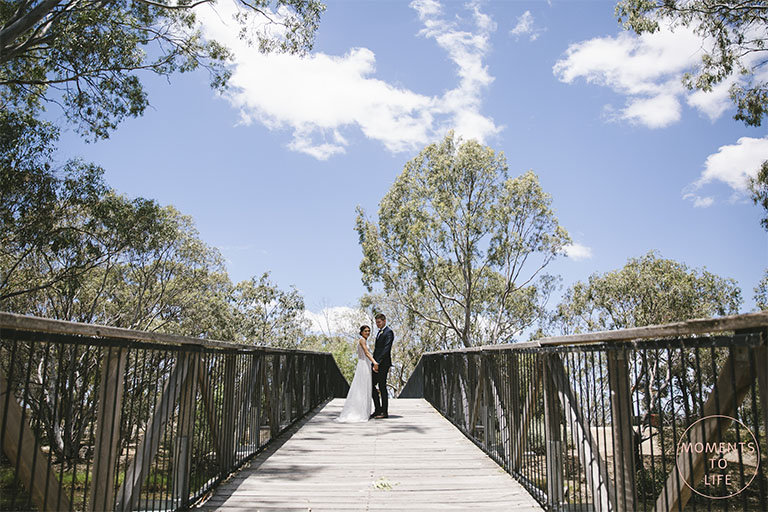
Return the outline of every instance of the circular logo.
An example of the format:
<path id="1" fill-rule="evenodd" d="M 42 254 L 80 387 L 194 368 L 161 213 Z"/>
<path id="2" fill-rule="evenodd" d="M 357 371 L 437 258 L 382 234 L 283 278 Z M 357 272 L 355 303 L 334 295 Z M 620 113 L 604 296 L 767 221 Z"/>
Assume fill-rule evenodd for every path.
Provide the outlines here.
<path id="1" fill-rule="evenodd" d="M 677 469 L 685 485 L 698 495 L 713 499 L 724 499 L 732 497 L 744 491 L 752 482 L 757 474 L 760 459 L 759 446 L 755 435 L 744 423 L 733 417 L 722 415 L 710 415 L 702 418 L 689 425 L 678 442 L 676 462 Z M 749 434 L 746 441 L 732 442 L 718 440 L 714 442 L 708 438 L 714 438 L 718 429 L 718 423 L 727 420 L 740 424 Z M 747 461 L 755 461 L 754 470 L 748 482 L 741 487 L 742 480 L 739 465 L 743 463 L 745 470 L 748 466 Z M 695 467 L 700 466 L 702 456 L 705 460 L 701 471 L 691 471 L 691 461 Z M 681 468 L 681 455 L 684 463 Z M 744 480 L 750 475 L 744 474 Z M 705 436 L 700 435 L 703 429 Z"/>

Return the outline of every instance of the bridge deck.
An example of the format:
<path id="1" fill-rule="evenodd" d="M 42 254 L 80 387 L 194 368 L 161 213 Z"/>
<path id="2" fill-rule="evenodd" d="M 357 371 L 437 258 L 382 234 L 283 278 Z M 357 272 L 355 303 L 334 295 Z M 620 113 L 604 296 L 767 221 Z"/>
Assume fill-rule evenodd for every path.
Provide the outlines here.
<path id="1" fill-rule="evenodd" d="M 207 510 L 236 511 L 277 510 L 465 510 L 469 508 L 492 510 L 538 511 L 543 510 L 526 491 L 424 400 L 416 399 L 390 400 L 390 418 L 359 424 L 339 424 L 333 421 L 342 409 L 344 399 L 335 399 L 285 434 L 274 445 L 254 459 L 248 467 L 220 486 L 213 497 L 202 506 Z"/>

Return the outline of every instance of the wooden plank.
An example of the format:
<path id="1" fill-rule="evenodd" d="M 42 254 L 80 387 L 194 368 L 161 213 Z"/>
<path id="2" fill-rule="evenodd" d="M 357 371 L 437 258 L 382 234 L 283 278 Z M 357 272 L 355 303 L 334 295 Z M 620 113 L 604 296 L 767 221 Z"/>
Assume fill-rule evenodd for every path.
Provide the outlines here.
<path id="1" fill-rule="evenodd" d="M 509 374 L 508 379 L 510 404 L 509 402 L 507 412 L 509 429 L 508 432 L 508 452 L 510 469 L 518 471 L 520 467 L 519 458 L 522 454 L 522 446 L 517 444 L 525 438 L 520 438 L 520 420 L 521 416 L 520 397 L 520 385 L 521 375 L 520 354 L 512 353 L 508 353 L 509 363 L 507 367 Z"/>
<path id="2" fill-rule="evenodd" d="M 114 506 L 114 492 L 115 470 L 118 454 L 118 445 L 123 393 L 123 380 L 127 359 L 127 349 L 120 347 L 106 347 L 104 351 L 99 392 L 97 422 L 94 452 L 94 465 L 92 471 L 90 500 L 88 502 L 88 509 L 93 512 L 101 510 L 111 510 Z"/>
<path id="3" fill-rule="evenodd" d="M 221 438 L 220 445 L 222 453 L 219 459 L 220 463 L 220 474 L 227 475 L 234 468 L 235 462 L 235 428 L 237 424 L 236 417 L 238 408 L 236 404 L 237 397 L 235 391 L 236 369 L 236 354 L 226 354 L 224 357 L 224 388 L 222 396 L 223 407 L 221 429 L 220 434 Z"/>
<path id="4" fill-rule="evenodd" d="M 738 407 L 748 392 L 755 377 L 751 371 L 749 360 L 749 348 L 738 347 L 733 349 L 720 371 L 716 384 L 717 395 L 712 391 L 703 408 L 702 417 L 714 415 L 735 416 Z M 682 511 L 693 493 L 690 487 L 683 482 L 697 482 L 704 475 L 707 452 L 694 453 L 682 452 L 677 455 L 675 467 L 670 471 L 664 487 L 656 502 L 655 510 L 661 512 Z M 731 419 L 722 417 L 717 421 L 705 421 L 703 429 L 695 428 L 691 430 L 691 443 L 708 442 L 717 430 L 726 431 L 732 423 Z"/>
<path id="5" fill-rule="evenodd" d="M 248 373 L 243 379 L 241 386 L 241 399 L 240 397 L 241 409 L 239 415 L 237 442 L 244 442 L 253 446 L 257 447 L 259 443 L 258 436 L 260 420 L 258 414 L 259 408 L 258 399 L 259 378 L 260 356 L 254 355 L 247 365 Z"/>
<path id="6" fill-rule="evenodd" d="M 607 351 L 608 366 L 608 377 L 611 396 L 611 426 L 614 458 L 616 499 L 615 505 L 617 512 L 632 512 L 636 510 L 636 494 L 634 448 L 634 430 L 632 424 L 632 409 L 627 354 L 624 350 Z"/>
<path id="7" fill-rule="evenodd" d="M 562 422 L 562 417 L 559 407 L 558 389 L 559 385 L 554 374 L 551 361 L 544 365 L 543 379 L 544 389 L 544 408 L 546 436 L 546 481 L 548 505 L 551 510 L 560 510 L 564 500 L 563 460 L 562 456 L 563 450 L 562 434 L 561 430 Z M 547 359 L 559 358 L 558 354 L 548 354 Z M 567 407 L 564 403 L 563 410 Z"/>
<path id="8" fill-rule="evenodd" d="M 0 425 L 5 424 L 5 429 L 2 433 L 2 441 L 0 445 L 11 464 L 15 466 L 18 459 L 18 472 L 17 476 L 29 492 L 38 510 L 52 511 L 67 510 L 71 509 L 68 497 L 63 491 L 54 470 L 47 463 L 48 457 L 40 450 L 40 445 L 25 416 L 22 408 L 16 400 L 3 371 L 0 368 Z M 7 407 L 7 415 L 3 414 Z"/>
<path id="9" fill-rule="evenodd" d="M 201 506 L 205 510 L 352 510 L 489 510 L 542 511 L 540 507 L 525 489 L 423 399 L 390 399 L 390 418 L 354 424 L 341 424 L 334 421 L 343 407 L 344 399 L 335 399 L 279 437 L 271 447 L 255 457 L 248 467 L 220 486 L 210 500 Z"/>
<path id="10" fill-rule="evenodd" d="M 768 341 L 766 339 L 768 331 L 764 331 L 763 334 L 764 345 L 760 347 L 755 350 L 755 363 L 757 372 L 760 400 L 764 427 L 768 433 L 768 371 L 764 370 L 768 367 L 768 346 L 765 345 Z"/>
<path id="11" fill-rule="evenodd" d="M 280 385 L 281 381 L 280 362 L 280 356 L 274 354 L 271 358 L 271 365 L 267 367 L 271 370 L 271 378 L 272 386 L 270 387 L 267 381 L 268 377 L 265 372 L 265 388 L 268 399 L 267 404 L 267 410 L 269 422 L 270 434 L 271 438 L 275 438 L 278 434 L 280 430 Z"/>
<path id="12" fill-rule="evenodd" d="M 190 492 L 190 477 L 193 433 L 195 418 L 197 388 L 200 354 L 191 352 L 188 357 L 188 368 L 179 399 L 179 416 L 174 451 L 174 468 L 173 495 L 175 502 L 179 504 L 179 508 L 187 508 Z"/>

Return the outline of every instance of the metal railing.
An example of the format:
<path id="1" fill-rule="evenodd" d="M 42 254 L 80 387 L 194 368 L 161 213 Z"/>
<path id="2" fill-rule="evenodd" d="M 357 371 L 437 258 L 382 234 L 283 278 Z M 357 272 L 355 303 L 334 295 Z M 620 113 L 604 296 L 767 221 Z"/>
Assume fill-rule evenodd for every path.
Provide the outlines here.
<path id="1" fill-rule="evenodd" d="M 419 363 L 425 398 L 510 474 L 520 481 L 546 510 L 613 511 L 733 510 L 768 511 L 768 447 L 765 440 L 768 421 L 768 355 L 766 347 L 768 312 L 652 327 L 563 337 L 540 341 L 425 354 Z"/>
<path id="2" fill-rule="evenodd" d="M 284 430 L 328 398 L 345 396 L 349 387 L 329 353 L 281 350 L 57 321 L 0 313 L 0 510 L 177 510 L 197 501 Z"/>

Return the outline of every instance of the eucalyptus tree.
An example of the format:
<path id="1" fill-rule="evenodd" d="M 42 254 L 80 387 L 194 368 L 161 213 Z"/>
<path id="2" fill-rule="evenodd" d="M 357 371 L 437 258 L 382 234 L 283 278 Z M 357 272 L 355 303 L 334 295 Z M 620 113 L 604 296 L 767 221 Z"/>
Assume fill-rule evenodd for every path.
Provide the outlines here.
<path id="1" fill-rule="evenodd" d="M 756 308 L 759 310 L 768 310 L 768 270 L 766 270 L 762 278 L 754 290 L 754 299 L 756 303 Z"/>
<path id="2" fill-rule="evenodd" d="M 332 354 L 336 363 L 347 382 L 351 383 L 357 366 L 356 337 L 351 338 L 347 336 L 328 334 L 308 334 L 304 336 L 299 348 L 303 350 L 308 350 L 324 352 L 328 352 Z"/>
<path id="3" fill-rule="evenodd" d="M 284 348 L 298 348 L 304 337 L 308 324 L 304 316 L 305 307 L 303 298 L 295 288 L 285 291 L 278 288 L 269 278 L 269 273 L 265 272 L 258 279 L 254 276 L 250 280 L 242 281 L 235 286 L 232 298 L 238 329 L 237 337 L 247 343 L 267 345 Z"/>
<path id="4" fill-rule="evenodd" d="M 109 189 L 95 188 L 84 203 L 65 203 L 66 208 L 54 200 L 52 209 L 59 214 L 60 231 L 51 247 L 46 245 L 22 248 L 20 254 L 5 250 L 15 264 L 2 306 L 5 310 L 59 319 L 194 336 L 231 339 L 232 319 L 229 297 L 232 287 L 218 252 L 202 243 L 190 220 L 171 207 L 162 208 L 144 199 L 130 200 Z M 31 389 L 27 401 L 53 451 L 59 459 L 73 465 L 80 457 L 80 447 L 95 418 L 98 394 L 94 392 L 101 362 L 98 350 L 76 344 L 38 344 L 20 344 L 16 349 L 26 357 L 16 357 L 17 365 L 34 362 L 29 372 Z M 149 350 L 140 359 L 131 362 L 154 370 L 158 379 L 164 378 L 173 363 L 173 353 Z M 150 396 L 146 389 L 155 382 L 129 383 L 126 390 L 138 403 Z M 21 367 L 9 368 L 10 361 L 2 359 L 0 365 L 6 374 L 25 374 Z M 151 406 L 141 409 L 148 413 Z"/>
<path id="5" fill-rule="evenodd" d="M 620 329 L 669 323 L 697 318 L 705 318 L 737 313 L 742 303 L 741 291 L 733 279 L 720 277 L 703 269 L 692 269 L 683 263 L 672 260 L 661 258 L 657 252 L 652 251 L 641 257 L 629 259 L 623 268 L 601 274 L 592 274 L 586 283 L 578 281 L 567 290 L 553 317 L 555 326 L 564 334 Z"/>
<path id="6" fill-rule="evenodd" d="M 640 34 L 658 31 L 661 23 L 690 27 L 701 37 L 703 53 L 701 68 L 694 74 L 686 74 L 682 82 L 689 88 L 709 92 L 714 86 L 734 75 L 740 75 L 745 85 L 735 82 L 730 89 L 730 95 L 737 109 L 735 119 L 743 121 L 747 125 L 760 126 L 768 110 L 768 81 L 764 72 L 768 53 L 768 2 L 761 0 L 750 1 L 736 0 L 621 0 L 616 7 L 616 15 L 626 28 Z"/>
<path id="7" fill-rule="evenodd" d="M 563 335 L 655 325 L 738 313 L 742 301 L 741 292 L 734 279 L 721 277 L 702 269 L 692 269 L 683 263 L 661 258 L 658 253 L 652 251 L 641 257 L 629 259 L 626 265 L 620 269 L 590 276 L 587 282 L 577 282 L 568 289 L 553 315 L 552 324 Z M 676 410 L 669 399 L 671 386 L 688 389 L 688 406 L 693 407 L 702 402 L 699 395 L 702 388 L 696 382 L 703 384 L 705 390 L 711 388 L 716 377 L 712 371 L 713 366 L 725 359 L 722 352 L 700 351 L 697 367 L 689 360 L 690 350 L 649 350 L 633 352 L 635 359 L 630 363 L 634 380 L 630 390 L 639 400 L 640 414 L 644 416 L 662 407 L 668 414 L 664 417 L 671 421 Z M 587 366 L 579 369 L 598 381 L 607 368 Z M 591 407 L 604 408 L 611 402 L 596 400 Z M 597 411 L 592 417 L 606 417 L 607 411 Z M 638 445 L 643 439 L 636 438 Z"/>
<path id="8" fill-rule="evenodd" d="M 762 164 L 762 165 L 757 175 L 749 180 L 749 185 L 753 202 L 757 205 L 762 208 L 762 214 L 763 216 L 760 221 L 763 228 L 768 232 L 768 160 Z"/>
<path id="9" fill-rule="evenodd" d="M 6 0 L 0 3 L 0 104 L 3 110 L 34 113 L 49 103 L 60 105 L 69 120 L 79 132 L 92 138 L 104 138 L 127 116 L 140 116 L 149 103 L 137 72 L 146 71 L 162 76 L 194 70 L 202 66 L 210 70 L 212 87 L 224 88 L 230 74 L 227 63 L 232 53 L 221 44 L 203 37 L 196 15 L 202 4 L 216 4 L 215 0 L 184 1 L 156 0 L 111 1 L 107 0 Z M 233 25 L 240 35 L 264 52 L 276 51 L 302 53 L 311 49 L 324 5 L 317 0 L 236 0 L 237 13 Z"/>
<path id="10" fill-rule="evenodd" d="M 388 380 L 388 385 L 396 396 L 402 390 L 416 367 L 423 353 L 433 351 L 461 348 L 463 345 L 457 337 L 445 327 L 430 323 L 396 300 L 390 295 L 382 292 L 364 295 L 360 300 L 360 307 L 370 312 L 372 316 L 379 312 L 385 312 L 388 324 L 393 326 L 396 333 L 396 340 L 392 352 L 392 366 Z M 434 304 L 424 296 L 413 298 L 418 301 L 416 308 L 422 312 L 427 312 Z M 435 311 L 423 316 L 429 317 L 437 314 Z"/>
<path id="11" fill-rule="evenodd" d="M 160 209 L 153 201 L 138 199 L 129 201 L 114 194 L 102 179 L 102 169 L 79 161 L 73 161 L 67 164 L 59 175 L 52 170 L 48 162 L 24 161 L 23 155 L 29 155 L 30 151 L 15 152 L 13 148 L 8 154 L 0 147 L 0 184 L 0 307 L 9 310 L 18 310 L 14 304 L 22 295 L 33 294 L 52 286 L 81 279 L 83 275 L 115 258 L 129 247 L 141 244 L 157 221 Z"/>
<path id="12" fill-rule="evenodd" d="M 444 329 L 464 346 L 505 341 L 536 322 L 544 314 L 544 304 L 556 280 L 542 272 L 562 250 L 571 239 L 558 222 L 551 207 L 551 197 L 544 192 L 532 171 L 510 179 L 504 155 L 474 141 L 461 141 L 450 132 L 442 141 L 429 145 L 408 163 L 380 203 L 377 222 L 369 220 L 359 207 L 356 226 L 364 256 L 360 266 L 364 283 L 370 291 L 377 284 L 406 310 L 439 329 Z"/>

